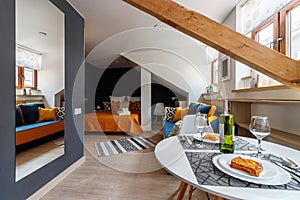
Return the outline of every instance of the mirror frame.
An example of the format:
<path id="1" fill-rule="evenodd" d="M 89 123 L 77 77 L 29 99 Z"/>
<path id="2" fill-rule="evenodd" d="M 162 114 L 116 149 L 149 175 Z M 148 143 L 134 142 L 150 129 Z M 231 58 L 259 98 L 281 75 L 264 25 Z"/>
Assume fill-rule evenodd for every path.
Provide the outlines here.
<path id="1" fill-rule="evenodd" d="M 64 13 L 65 17 L 65 101 L 66 109 L 65 114 L 66 118 L 65 123 L 65 154 L 17 182 L 15 181 L 15 112 L 11 112 L 15 107 L 15 90 L 11 90 L 15 85 L 15 28 L 15 1 L 11 0 L 2 0 L 0 10 L 0 24 L 2 28 L 0 40 L 2 50 L 0 56 L 2 66 L 0 76 L 1 83 L 0 86 L 0 91 L 4 94 L 1 100 L 0 109 L 5 115 L 0 116 L 0 126 L 2 131 L 1 135 L 0 156 L 1 161 L 0 172 L 1 197 L 5 199 L 25 199 L 27 198 L 84 156 L 83 132 L 83 113 L 79 115 L 73 116 L 73 108 L 84 108 L 84 18 L 65 0 L 50 0 L 54 5 Z"/>
<path id="2" fill-rule="evenodd" d="M 60 33 L 63 33 L 62 38 L 63 38 L 62 43 L 58 44 L 62 46 L 62 48 L 63 57 L 58 61 L 62 61 L 63 66 L 59 67 L 59 70 L 62 69 L 62 73 L 56 74 L 58 78 L 63 78 L 63 84 L 62 86 L 64 91 L 64 89 L 66 84 L 65 67 L 65 58 L 66 54 L 65 49 L 65 25 L 65 16 L 61 9 L 58 8 L 55 4 L 48 0 L 38 0 L 39 1 L 45 1 L 42 3 L 47 3 L 47 10 L 50 9 L 54 11 L 55 8 L 57 10 L 54 12 L 59 12 L 59 17 L 62 18 L 63 22 L 63 26 L 61 27 L 53 27 L 55 28 L 59 28 L 59 31 L 63 31 Z M 21 177 L 17 180 L 17 164 L 16 165 L 15 167 L 16 171 L 16 176 L 15 174 L 16 179 L 15 181 L 17 182 L 29 175 L 33 173 L 49 163 L 53 162 L 60 157 L 64 155 L 65 150 L 65 146 L 61 147 L 57 147 L 59 148 L 63 148 L 63 153 L 54 159 L 50 159 L 41 166 L 28 173 L 23 173 Z M 18 34 L 22 35 L 24 33 L 17 31 L 20 30 L 20 25 L 17 18 L 15 19 L 16 29 L 16 39 Z M 20 2 L 21 6 L 22 6 L 24 2 L 26 5 L 27 2 L 23 0 L 18 0 L 23 2 Z M 29 148 L 27 149 L 26 147 L 25 151 L 29 149 L 37 147 L 35 146 L 28 146 Z M 61 48 L 56 48 L 55 51 L 60 51 L 62 49 Z M 18 9 L 19 12 L 22 11 L 23 6 Z M 17 97 L 16 95 L 15 101 L 15 105 L 17 105 Z M 37 103 L 42 103 L 46 105 L 44 101 L 41 101 Z M 17 153 L 16 153 L 15 158 L 16 156 L 16 162 L 14 163 L 17 163 Z M 17 9 L 16 7 L 16 16 L 18 16 Z M 65 124 L 64 123 L 63 131 L 64 132 L 65 128 Z M 50 136 L 56 133 L 54 133 L 45 136 Z M 26 21 L 31 19 L 26 17 Z M 55 101 L 55 93 L 53 93 L 54 99 Z M 14 87 L 18 89 L 22 89 L 24 88 L 20 88 Z M 63 132 L 62 135 L 64 138 L 64 134 Z M 23 13 L 19 13 L 20 15 L 24 13 L 23 11 Z M 51 31 L 54 28 L 50 28 Z M 37 87 L 33 88 L 37 90 Z M 52 140 L 50 140 L 46 142 L 50 142 Z M 41 143 L 42 146 L 45 143 Z M 18 149 L 16 145 L 16 151 Z M 41 156 L 44 153 L 40 153 Z M 16 47 L 18 46 L 16 42 Z M 17 136 L 17 131 L 15 133 Z M 61 132 L 60 130 L 59 132 L 55 132 L 57 133 Z M 37 85 L 37 82 L 34 83 Z M 42 56 L 42 52 L 40 55 Z M 57 105 L 53 105 L 53 107 L 55 106 Z M 37 0 L 34 1 L 35 3 Z M 35 52 L 35 49 L 31 49 L 34 50 Z M 62 95 L 65 95 L 65 91 L 64 94 Z M 15 0 L 16 3 L 17 0 Z M 29 8 L 32 9 L 32 7 Z M 47 23 L 46 26 L 48 26 Z M 39 78 L 41 78 L 40 75 Z M 16 41 L 17 43 L 17 38 Z M 44 44 L 43 47 L 45 46 Z"/>

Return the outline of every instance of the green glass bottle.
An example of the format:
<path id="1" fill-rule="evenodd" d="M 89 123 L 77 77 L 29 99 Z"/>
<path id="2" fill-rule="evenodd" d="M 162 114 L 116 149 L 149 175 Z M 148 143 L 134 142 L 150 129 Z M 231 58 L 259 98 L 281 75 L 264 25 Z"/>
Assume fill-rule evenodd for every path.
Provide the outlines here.
<path id="1" fill-rule="evenodd" d="M 233 153 L 234 151 L 234 132 L 235 134 L 234 125 L 234 117 L 233 115 L 228 113 L 228 102 L 229 101 L 225 100 L 225 105 L 224 114 L 221 114 L 219 118 L 219 125 L 220 143 L 220 152 L 223 153 Z"/>

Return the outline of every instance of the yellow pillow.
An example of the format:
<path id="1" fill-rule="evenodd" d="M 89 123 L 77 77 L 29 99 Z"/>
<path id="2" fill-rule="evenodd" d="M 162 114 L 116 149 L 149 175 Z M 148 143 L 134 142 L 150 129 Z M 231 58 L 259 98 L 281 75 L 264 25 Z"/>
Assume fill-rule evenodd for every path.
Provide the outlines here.
<path id="1" fill-rule="evenodd" d="M 56 120 L 56 112 L 57 108 L 44 108 L 38 107 L 39 114 L 39 118 L 38 122 L 47 121 Z"/>
<path id="2" fill-rule="evenodd" d="M 188 107 L 186 108 L 176 107 L 175 110 L 174 118 L 173 118 L 172 122 L 176 122 L 180 120 L 186 115 L 188 114 L 189 107 L 188 109 Z"/>

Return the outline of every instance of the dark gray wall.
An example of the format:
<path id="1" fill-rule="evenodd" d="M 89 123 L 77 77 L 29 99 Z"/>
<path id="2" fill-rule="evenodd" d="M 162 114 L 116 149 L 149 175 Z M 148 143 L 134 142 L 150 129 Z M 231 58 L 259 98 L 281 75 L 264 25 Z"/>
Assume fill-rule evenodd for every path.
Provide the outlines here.
<path id="1" fill-rule="evenodd" d="M 99 80 L 104 72 L 105 70 L 106 69 L 96 67 L 89 63 L 86 63 L 85 72 L 85 113 L 89 113 L 94 112 L 95 108 L 95 95 L 97 87 Z"/>
<path id="2" fill-rule="evenodd" d="M 47 183 L 72 164 L 83 156 L 83 145 L 82 141 L 83 135 L 83 114 L 79 115 L 73 117 L 72 110 L 76 107 L 80 107 L 84 110 L 84 71 L 83 67 L 84 55 L 84 20 L 65 0 L 51 0 L 55 5 L 65 13 L 65 68 L 65 80 L 66 108 L 65 131 L 65 154 L 37 171 L 15 183 L 15 88 L 15 2 L 12 0 L 2 0 L 0 8 L 0 42 L 1 46 L 0 55 L 1 64 L 0 83 L 1 98 L 0 108 L 1 112 L 0 121 L 0 158 L 1 162 L 0 167 L 0 191 L 1 199 L 24 199 L 28 197 Z"/>

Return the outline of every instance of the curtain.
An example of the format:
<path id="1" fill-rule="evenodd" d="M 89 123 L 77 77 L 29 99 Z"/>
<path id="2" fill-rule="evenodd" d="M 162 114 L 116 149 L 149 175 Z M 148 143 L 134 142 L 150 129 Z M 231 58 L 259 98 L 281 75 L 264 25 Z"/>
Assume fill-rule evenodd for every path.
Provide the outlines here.
<path id="1" fill-rule="evenodd" d="M 23 49 L 18 47 L 16 47 L 16 65 L 18 66 L 27 67 L 36 70 L 41 70 L 41 61 L 42 57 L 40 54 L 34 53 L 28 50 Z"/>

